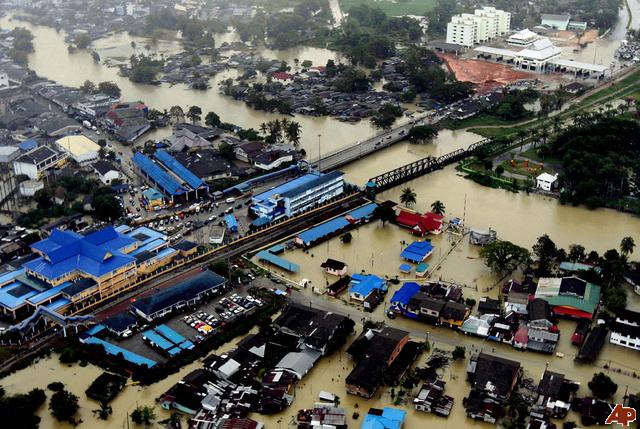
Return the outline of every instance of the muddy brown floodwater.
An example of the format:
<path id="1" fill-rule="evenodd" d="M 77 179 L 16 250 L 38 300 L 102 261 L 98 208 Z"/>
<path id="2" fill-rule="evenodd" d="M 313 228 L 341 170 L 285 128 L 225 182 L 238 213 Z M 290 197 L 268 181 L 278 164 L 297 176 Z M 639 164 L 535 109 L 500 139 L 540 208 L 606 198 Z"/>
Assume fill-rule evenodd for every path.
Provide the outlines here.
<path id="1" fill-rule="evenodd" d="M 211 89 L 204 91 L 191 90 L 181 84 L 173 85 L 163 84 L 158 86 L 136 84 L 119 75 L 117 68 L 94 63 L 89 50 L 69 53 L 64 38 L 65 34 L 48 27 L 40 26 L 13 19 L 9 15 L 0 19 L 0 28 L 11 29 L 21 25 L 30 29 L 34 36 L 34 52 L 29 55 L 29 67 L 39 75 L 69 86 L 79 87 L 87 79 L 95 82 L 114 81 L 122 90 L 121 100 L 142 100 L 148 105 L 159 110 L 168 109 L 175 104 L 184 107 L 195 105 L 200 106 L 204 112 L 213 111 L 219 113 L 223 120 L 247 128 L 259 129 L 261 123 L 285 116 L 253 110 L 240 101 L 224 96 L 218 92 L 218 82 L 239 76 L 237 70 L 230 70 L 218 74 L 211 79 Z M 302 127 L 301 145 L 311 159 L 317 156 L 318 150 L 318 136 L 320 133 L 321 149 L 324 154 L 373 136 L 377 132 L 366 119 L 354 124 L 339 121 L 333 118 L 297 115 L 295 119 Z M 102 59 L 114 58 L 120 61 L 134 53 L 159 53 L 171 54 L 181 50 L 179 41 L 161 42 L 155 45 L 146 39 L 120 33 L 95 42 L 95 47 Z M 286 60 L 292 65 L 295 58 L 312 61 L 314 65 L 325 65 L 328 59 L 340 60 L 339 53 L 325 49 L 309 47 L 300 47 L 276 51 L 266 49 L 256 50 L 255 55 Z M 146 135 L 142 139 L 165 137 L 172 132 L 169 127 Z M 234 32 L 216 37 L 217 44 L 238 40 Z M 135 49 L 130 45 L 135 41 Z M 224 55 L 232 53 L 227 50 Z M 399 123 L 408 119 L 402 118 Z"/>
<path id="2" fill-rule="evenodd" d="M 600 252 L 618 245 L 622 237 L 630 235 L 640 240 L 640 219 L 610 210 L 588 210 L 559 204 L 557 200 L 545 196 L 519 194 L 483 187 L 463 178 L 451 166 L 381 194 L 378 198 L 398 201 L 402 187 L 413 187 L 417 194 L 417 210 L 426 211 L 434 200 L 444 201 L 448 218 L 461 217 L 468 227 L 495 228 L 499 237 L 529 248 L 545 232 L 562 248 L 576 242 Z M 184 85 L 160 86 L 137 85 L 117 75 L 117 69 L 94 64 L 88 52 L 68 53 L 61 33 L 49 28 L 27 24 L 6 17 L 0 20 L 0 28 L 26 26 L 34 33 L 35 52 L 29 56 L 30 67 L 40 75 L 70 86 L 79 86 L 87 79 L 98 81 L 112 80 L 120 86 L 125 100 L 140 99 L 159 110 L 177 104 L 184 106 L 195 105 L 220 113 L 224 120 L 246 127 L 258 128 L 259 124 L 279 116 L 249 109 L 244 104 L 218 94 L 217 82 L 236 75 L 236 71 L 221 73 L 212 80 L 213 88 L 207 91 L 190 91 Z M 490 344 L 440 328 L 436 328 L 403 319 L 395 319 L 393 325 L 410 331 L 417 340 L 424 340 L 428 332 L 435 346 L 450 350 L 457 344 L 484 349 L 521 362 L 529 376 L 537 380 L 546 366 L 582 383 L 581 394 L 587 394 L 586 383 L 595 371 L 607 364 L 621 372 L 609 371 L 619 387 L 616 399 L 620 400 L 627 386 L 634 393 L 640 390 L 640 381 L 630 375 L 637 368 L 638 352 L 607 344 L 595 366 L 576 365 L 573 360 L 575 349 L 569 342 L 575 322 L 561 321 L 560 326 L 562 334 L 558 350 L 564 354 L 563 358 L 516 351 L 509 346 Z M 182 369 L 179 373 L 149 387 L 130 385 L 111 403 L 115 414 L 106 422 L 95 419 L 91 412 L 99 405 L 86 399 L 84 391 L 101 372 L 97 367 L 61 366 L 55 356 L 40 361 L 0 381 L 9 394 L 25 392 L 34 387 L 45 388 L 51 381 L 61 381 L 81 399 L 82 428 L 126 428 L 125 417 L 137 405 L 152 405 L 157 397 L 187 373 L 201 365 L 198 361 Z M 328 282 L 319 264 L 329 256 L 346 261 L 353 272 L 365 271 L 392 277 L 399 273 L 401 242 L 413 240 L 408 232 L 394 226 L 374 223 L 353 231 L 353 242 L 345 246 L 336 238 L 307 251 L 287 251 L 283 257 L 302 265 L 301 272 L 289 277 L 295 282 L 307 277 L 319 288 Z M 296 391 L 296 399 L 290 408 L 277 416 L 255 416 L 270 428 L 288 428 L 298 409 L 311 407 L 321 389 L 336 393 L 349 411 L 350 427 L 358 427 L 363 418 L 351 419 L 352 410 L 365 414 L 369 407 L 390 405 L 394 402 L 389 389 L 382 389 L 374 399 L 367 401 L 345 395 L 344 380 L 353 365 L 342 351 L 322 360 L 305 378 Z M 454 281 L 467 286 L 464 290 L 467 297 L 496 296 L 498 279 L 489 272 L 478 257 L 477 250 L 464 239 L 454 247 L 457 237 L 444 234 L 433 238 L 436 249 L 429 262 L 435 269 L 431 278 Z M 348 181 L 362 186 L 370 177 L 426 156 L 437 156 L 476 142 L 481 137 L 467 132 L 443 130 L 433 142 L 423 145 L 399 144 L 342 168 Z M 366 120 L 353 126 L 333 119 L 298 116 L 303 129 L 302 145 L 312 159 L 316 156 L 320 133 L 322 151 L 326 153 L 371 136 L 375 132 Z M 447 393 L 456 399 L 451 418 L 444 419 L 414 411 L 408 403 L 403 405 L 409 411 L 405 427 L 412 429 L 431 425 L 448 428 L 488 426 L 465 418 L 461 401 L 468 391 L 463 363 L 455 363 L 443 375 L 447 383 Z M 96 42 L 96 48 L 102 57 L 124 57 L 144 49 L 145 40 L 120 34 Z M 300 48 L 284 51 L 262 51 L 264 57 L 309 60 L 318 65 L 338 56 L 335 52 L 314 48 Z M 333 298 L 314 295 L 307 289 L 295 294 L 295 298 L 327 310 L 351 314 L 359 322 L 363 316 L 356 308 Z M 573 58 L 606 63 L 617 43 L 604 41 L 592 45 Z M 43 420 L 40 427 L 46 429 L 69 427 L 55 422 L 45 406 L 38 412 Z M 178 52 L 180 48 L 177 42 L 162 42 L 150 51 Z M 630 308 L 640 309 L 640 297 L 629 293 Z M 385 306 L 381 305 L 370 317 L 383 319 Z M 233 33 L 216 38 L 219 42 L 238 40 Z M 168 134 L 168 128 L 150 135 L 155 138 Z M 169 415 L 157 407 L 158 414 L 163 418 Z M 400 287 L 392 285 L 390 295 Z M 222 348 L 231 348 L 235 341 Z"/>

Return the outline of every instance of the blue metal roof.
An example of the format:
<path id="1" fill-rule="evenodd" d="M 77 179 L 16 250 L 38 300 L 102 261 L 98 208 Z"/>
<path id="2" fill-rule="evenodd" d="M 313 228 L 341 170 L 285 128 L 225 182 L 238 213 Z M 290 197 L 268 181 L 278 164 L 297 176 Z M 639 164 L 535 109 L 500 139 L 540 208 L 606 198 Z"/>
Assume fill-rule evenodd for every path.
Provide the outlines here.
<path id="1" fill-rule="evenodd" d="M 164 150 L 157 150 L 154 157 L 158 160 L 175 174 L 186 182 L 192 189 L 197 189 L 204 185 L 204 182 L 194 174 L 176 159 Z"/>
<path id="2" fill-rule="evenodd" d="M 165 244 L 166 244 L 166 240 L 160 239 L 156 239 L 138 248 L 134 251 L 130 253 L 131 256 L 135 256 L 143 252 L 148 251 L 153 251 L 157 249 L 159 247 Z"/>
<path id="3" fill-rule="evenodd" d="M 156 327 L 155 330 L 157 332 L 169 340 L 173 343 L 177 345 L 187 340 L 181 335 L 172 329 L 167 326 L 163 324 Z"/>
<path id="4" fill-rule="evenodd" d="M 261 251 L 256 255 L 260 261 L 261 260 L 266 261 L 281 268 L 290 272 L 295 272 L 299 271 L 300 267 L 298 264 L 289 261 L 285 259 L 275 255 L 267 251 Z"/>
<path id="5" fill-rule="evenodd" d="M 374 203 L 370 203 L 355 209 L 346 214 L 357 220 L 365 218 L 369 218 L 372 216 L 373 212 L 378 205 L 378 204 Z"/>
<path id="6" fill-rule="evenodd" d="M 144 357 L 125 349 L 110 343 L 94 337 L 90 337 L 82 341 L 88 344 L 102 345 L 104 348 L 106 353 L 116 356 L 120 353 L 122 354 L 123 358 L 132 363 L 139 365 L 145 365 L 150 368 L 156 365 L 156 362 L 150 359 Z"/>
<path id="7" fill-rule="evenodd" d="M 0 305 L 10 310 L 15 309 L 23 305 L 27 299 L 38 294 L 38 291 L 34 289 L 24 285 L 18 281 L 16 281 L 0 289 Z M 21 294 L 17 296 L 15 295 L 19 287 Z"/>
<path id="8" fill-rule="evenodd" d="M 23 268 L 13 271 L 9 271 L 0 275 L 0 285 L 2 285 L 6 283 L 11 282 L 16 278 L 21 275 L 25 272 L 24 268 Z"/>
<path id="9" fill-rule="evenodd" d="M 341 216 L 328 221 L 300 233 L 297 237 L 298 238 L 303 241 L 303 243 L 307 245 L 312 242 L 336 232 L 350 224 L 345 218 Z"/>
<path id="10" fill-rule="evenodd" d="M 224 220 L 226 224 L 228 229 L 233 232 L 237 232 L 238 230 L 238 224 L 236 218 L 231 214 L 227 214 L 229 215 L 225 215 Z"/>
<path id="11" fill-rule="evenodd" d="M 86 334 L 91 336 L 95 335 L 99 333 L 105 329 L 105 326 L 101 324 L 99 324 L 90 328 L 86 333 Z"/>
<path id="12" fill-rule="evenodd" d="M 415 241 L 405 248 L 400 255 L 403 259 L 417 263 L 421 262 L 428 257 L 431 252 L 433 251 L 434 247 L 429 241 L 419 242 L 420 241 Z"/>
<path id="13" fill-rule="evenodd" d="M 152 342 L 157 346 L 166 351 L 174 347 L 175 345 L 159 334 L 152 330 L 147 330 L 142 333 L 144 337 L 148 340 Z"/>
<path id="14" fill-rule="evenodd" d="M 145 226 L 141 226 L 125 234 L 129 237 L 136 239 L 139 243 L 139 245 L 145 245 L 153 241 L 158 239 L 167 240 L 167 236 L 163 233 L 149 228 Z"/>
<path id="15" fill-rule="evenodd" d="M 64 282 L 64 283 L 46 290 L 31 297 L 26 300 L 34 304 L 39 304 L 45 301 L 53 298 L 60 294 L 62 294 L 62 290 L 72 284 L 71 282 Z"/>
<path id="16" fill-rule="evenodd" d="M 179 195 L 186 192 L 184 188 L 172 177 L 164 170 L 152 161 L 151 159 L 139 152 L 136 152 L 132 159 L 135 164 L 169 195 Z"/>
<path id="17" fill-rule="evenodd" d="M 143 191 L 143 196 L 149 201 L 160 200 L 164 198 L 164 195 L 159 191 L 153 188 L 146 189 L 148 190 Z"/>
<path id="18" fill-rule="evenodd" d="M 59 298 L 47 305 L 46 306 L 47 309 L 54 311 L 70 303 L 70 302 L 71 301 L 66 298 Z"/>
<path id="19" fill-rule="evenodd" d="M 361 295 L 365 297 L 369 295 L 374 289 L 378 289 L 383 291 L 386 290 L 385 280 L 381 278 L 374 275 L 369 275 L 358 277 L 354 275 L 352 278 L 350 293 L 356 293 Z"/>
<path id="20" fill-rule="evenodd" d="M 119 250 L 134 243 L 136 239 L 118 233 L 113 227 L 108 227 L 85 236 L 67 231 L 54 230 L 48 238 L 33 244 L 33 248 L 43 253 L 44 257 L 37 258 L 24 264 L 24 267 L 41 275 L 48 279 L 52 280 L 76 270 L 98 277 L 108 273 L 133 262 L 134 258 Z"/>
<path id="21" fill-rule="evenodd" d="M 408 305 L 409 301 L 416 293 L 420 291 L 420 287 L 417 283 L 413 282 L 407 282 L 397 291 L 393 295 L 390 302 L 393 304 Z"/>
<path id="22" fill-rule="evenodd" d="M 27 152 L 38 147 L 38 143 L 36 140 L 32 139 L 28 139 L 18 144 L 19 149 L 23 151 L 23 152 Z"/>
<path id="23" fill-rule="evenodd" d="M 401 429 L 406 415 L 406 411 L 399 409 L 389 407 L 385 407 L 381 415 L 369 414 L 366 415 L 362 425 L 360 429 Z"/>
<path id="24" fill-rule="evenodd" d="M 195 346 L 191 341 L 187 340 L 180 344 L 180 348 L 181 348 L 184 350 L 189 350 L 194 348 Z"/>

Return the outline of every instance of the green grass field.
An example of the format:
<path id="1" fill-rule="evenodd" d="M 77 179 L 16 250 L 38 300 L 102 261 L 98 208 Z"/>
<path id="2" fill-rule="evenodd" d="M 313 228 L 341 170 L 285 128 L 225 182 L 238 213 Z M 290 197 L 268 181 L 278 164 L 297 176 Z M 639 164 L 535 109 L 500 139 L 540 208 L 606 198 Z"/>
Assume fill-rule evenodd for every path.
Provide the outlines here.
<path id="1" fill-rule="evenodd" d="M 423 15 L 432 10 L 437 0 L 340 0 L 340 5 L 343 12 L 347 13 L 351 7 L 362 4 L 365 4 L 371 7 L 379 8 L 389 16 L 412 15 Z"/>

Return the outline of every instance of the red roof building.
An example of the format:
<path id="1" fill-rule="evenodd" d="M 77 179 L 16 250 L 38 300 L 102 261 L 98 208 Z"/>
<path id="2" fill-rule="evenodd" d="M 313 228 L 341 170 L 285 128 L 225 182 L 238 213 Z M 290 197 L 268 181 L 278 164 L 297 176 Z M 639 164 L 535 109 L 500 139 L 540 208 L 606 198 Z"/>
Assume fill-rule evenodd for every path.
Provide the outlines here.
<path id="1" fill-rule="evenodd" d="M 430 212 L 422 214 L 401 210 L 399 214 L 396 218 L 396 223 L 400 225 L 411 229 L 414 235 L 424 236 L 430 233 L 434 234 L 438 234 L 442 232 L 442 224 L 443 216 Z"/>
<path id="2" fill-rule="evenodd" d="M 285 72 L 276 72 L 272 74 L 272 76 L 274 79 L 286 81 L 287 80 L 291 80 L 293 79 L 293 75 L 290 74 Z"/>

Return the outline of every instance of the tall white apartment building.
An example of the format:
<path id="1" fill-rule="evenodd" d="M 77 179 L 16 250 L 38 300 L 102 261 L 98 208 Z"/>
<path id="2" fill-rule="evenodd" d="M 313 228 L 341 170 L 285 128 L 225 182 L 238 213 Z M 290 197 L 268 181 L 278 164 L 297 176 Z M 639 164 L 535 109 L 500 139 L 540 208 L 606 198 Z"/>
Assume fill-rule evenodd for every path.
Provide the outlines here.
<path id="1" fill-rule="evenodd" d="M 511 14 L 493 7 L 484 7 L 481 9 L 476 9 L 473 14 L 465 13 L 453 16 L 450 23 L 447 26 L 447 43 L 452 43 L 468 47 L 470 47 L 477 43 L 483 43 L 500 35 L 506 34 L 510 28 L 510 24 Z"/>

